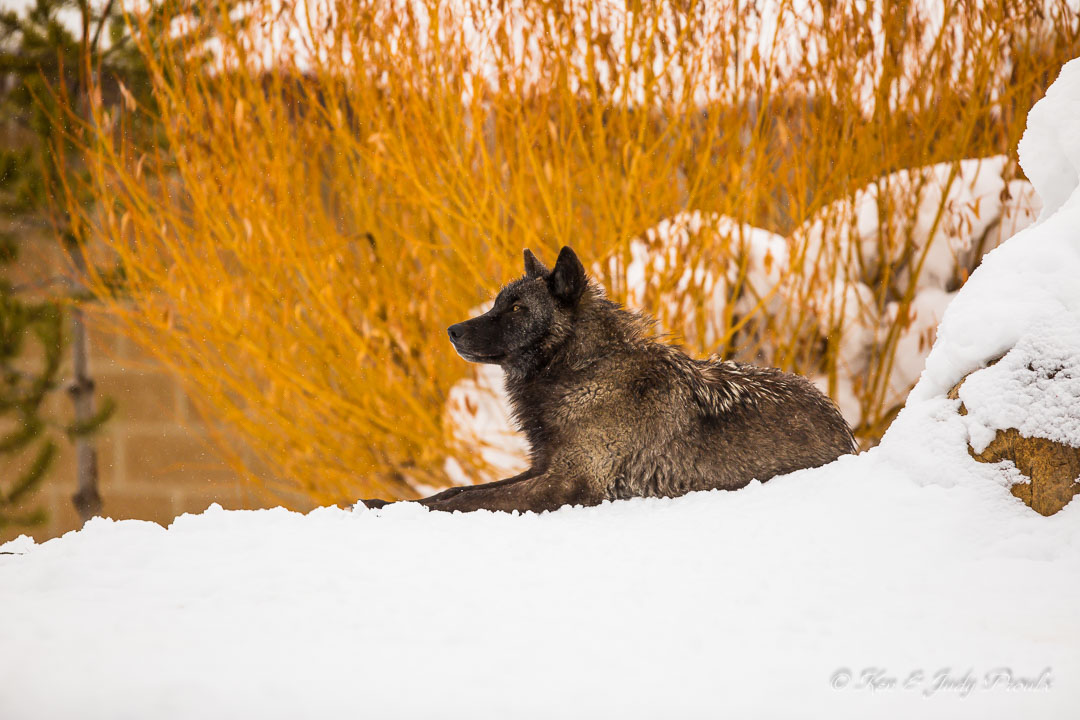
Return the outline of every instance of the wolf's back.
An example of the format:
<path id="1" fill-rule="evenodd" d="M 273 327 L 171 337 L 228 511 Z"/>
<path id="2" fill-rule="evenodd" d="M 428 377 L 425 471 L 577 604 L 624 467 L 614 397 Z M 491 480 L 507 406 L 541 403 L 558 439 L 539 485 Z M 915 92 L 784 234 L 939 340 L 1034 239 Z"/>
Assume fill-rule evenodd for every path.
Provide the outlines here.
<path id="1" fill-rule="evenodd" d="M 703 425 L 713 434 L 720 436 L 717 443 L 724 449 L 723 463 L 741 468 L 746 481 L 755 478 L 761 480 L 798 469 L 823 465 L 855 450 L 855 443 L 849 427 L 835 404 L 804 377 L 775 369 L 728 361 L 710 360 L 699 363 L 704 382 L 696 386 L 695 396 L 703 415 Z"/>

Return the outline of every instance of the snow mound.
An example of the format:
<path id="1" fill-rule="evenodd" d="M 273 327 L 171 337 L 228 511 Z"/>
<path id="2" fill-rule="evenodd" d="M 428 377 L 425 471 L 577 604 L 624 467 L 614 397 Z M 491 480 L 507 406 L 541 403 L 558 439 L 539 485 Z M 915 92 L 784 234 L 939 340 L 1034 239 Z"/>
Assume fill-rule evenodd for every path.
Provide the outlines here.
<path id="1" fill-rule="evenodd" d="M 896 171 L 856 191 L 851 199 L 840 200 L 823 210 L 795 233 L 807 245 L 807 257 L 824 270 L 859 269 L 862 282 L 874 277 L 883 264 L 900 267 L 897 284 L 906 286 L 912 265 L 902 263 L 902 254 L 910 249 L 900 241 L 911 236 L 916 251 L 927 255 L 916 281 L 917 290 L 929 287 L 943 289 L 953 283 L 957 268 L 977 264 L 971 253 L 989 250 L 1033 221 L 1038 211 L 1038 199 L 1028 181 L 1009 178 L 1011 164 L 1006 156 L 990 156 Z M 859 258 L 858 266 L 842 260 L 851 257 Z M 849 279 L 837 275 L 836 280 Z"/>
<path id="2" fill-rule="evenodd" d="M 1080 182 L 1080 132 L 1077 128 L 1077 119 L 1080 115 L 1080 64 L 1074 60 L 1063 66 L 1058 79 L 1047 91 L 1045 97 L 1036 104 L 1029 113 L 1025 132 L 1019 143 L 1021 165 L 1043 201 L 1044 207 L 1041 220 L 1053 215 L 1069 201 L 1077 203 L 1076 190 Z"/>
<path id="3" fill-rule="evenodd" d="M 730 492 L 699 493 L 672 500 L 635 500 L 540 515 L 430 513 L 413 503 L 353 513 L 331 507 L 303 515 L 280 510 L 222 511 L 180 517 L 167 529 L 145 522 L 94 520 L 79 532 L 0 558 L 0 717 L 16 719 L 380 717 L 793 717 L 810 707 L 831 717 L 1065 717 L 1080 699 L 1075 648 L 1080 636 L 1075 600 L 1080 582 L 1080 509 L 1074 504 L 1052 519 L 1038 516 L 987 479 L 994 469 L 944 460 L 938 472 L 986 477 L 935 492 L 912 483 L 906 468 L 877 452 Z M 1051 688 L 1010 691 L 989 682 L 1003 667 L 1020 679 L 1049 673 Z M 874 667 L 907 686 L 871 691 L 866 680 Z M 975 678 L 971 691 L 943 689 L 937 677 Z"/>
<path id="4" fill-rule="evenodd" d="M 1024 230 L 986 256 L 945 313 L 921 379 L 909 396 L 909 403 L 944 394 L 966 375 L 995 359 L 1018 344 L 1038 322 L 1053 322 L 1059 326 L 1080 325 L 1080 230 L 1079 156 L 1080 138 L 1073 128 L 1080 104 L 1080 58 L 1065 64 L 1059 78 L 1030 112 L 1035 124 L 1029 126 L 1020 145 L 1020 163 L 1043 197 L 1044 207 L 1037 224 Z"/>

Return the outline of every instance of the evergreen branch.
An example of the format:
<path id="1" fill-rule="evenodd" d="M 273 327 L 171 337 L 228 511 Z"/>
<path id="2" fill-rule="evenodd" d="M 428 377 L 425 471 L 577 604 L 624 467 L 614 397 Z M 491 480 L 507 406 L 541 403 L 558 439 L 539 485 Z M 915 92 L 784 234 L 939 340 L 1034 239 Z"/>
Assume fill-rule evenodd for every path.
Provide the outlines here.
<path id="1" fill-rule="evenodd" d="M 29 513 L 10 516 L 6 516 L 0 513 L 0 532 L 9 527 L 31 527 L 43 524 L 48 518 L 46 511 L 41 508 L 37 508 Z M 0 553 L 1 554 L 24 554 L 22 553 Z"/>
<path id="2" fill-rule="evenodd" d="M 33 417 L 24 418 L 21 427 L 0 438 L 0 453 L 6 454 L 14 452 L 21 449 L 30 443 L 39 436 L 44 426 L 40 419 Z"/>
<path id="3" fill-rule="evenodd" d="M 7 493 L 2 503 L 8 505 L 14 505 L 23 497 L 36 487 L 54 460 L 57 452 L 57 445 L 51 440 L 47 440 L 44 444 L 31 465 L 19 480 L 15 482 L 13 486 Z"/>

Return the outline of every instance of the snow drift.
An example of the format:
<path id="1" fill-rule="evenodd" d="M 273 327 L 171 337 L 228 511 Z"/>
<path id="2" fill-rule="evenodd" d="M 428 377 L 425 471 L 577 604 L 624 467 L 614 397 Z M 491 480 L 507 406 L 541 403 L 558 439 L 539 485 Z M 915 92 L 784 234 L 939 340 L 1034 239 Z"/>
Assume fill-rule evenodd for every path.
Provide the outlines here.
<path id="1" fill-rule="evenodd" d="M 1069 717 L 1080 701 L 1080 614 L 1080 509 L 1076 501 L 1051 518 L 1040 517 L 1007 492 L 1016 468 L 976 463 L 966 450 L 990 429 L 1018 425 L 1080 445 L 1075 358 L 1080 356 L 1080 194 L 1074 124 L 1080 93 L 1080 60 L 1071 62 L 1034 111 L 1021 150 L 1024 167 L 1046 202 L 1041 221 L 994 250 L 948 308 L 921 380 L 879 448 L 733 492 L 699 493 L 672 500 L 636 500 L 540 515 L 436 514 L 412 503 L 352 512 L 327 507 L 304 516 L 280 509 L 181 516 L 167 530 L 151 523 L 94 519 L 81 531 L 38 545 L 26 536 L 1 547 L 0 582 L 0 718 L 417 717 L 793 717 Z M 946 392 L 973 370 L 961 393 L 970 415 L 962 418 Z"/>

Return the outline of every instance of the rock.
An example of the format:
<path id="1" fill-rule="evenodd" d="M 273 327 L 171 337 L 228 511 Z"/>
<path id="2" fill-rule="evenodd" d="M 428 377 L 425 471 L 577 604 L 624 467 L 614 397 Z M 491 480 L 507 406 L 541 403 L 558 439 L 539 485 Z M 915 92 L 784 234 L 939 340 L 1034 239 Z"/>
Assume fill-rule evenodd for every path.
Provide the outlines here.
<path id="1" fill-rule="evenodd" d="M 1011 493 L 1037 512 L 1045 516 L 1053 515 L 1067 505 L 1075 495 L 1080 494 L 1080 449 L 1061 443 L 1038 437 L 1024 437 L 1015 429 L 998 430 L 995 437 L 983 452 L 977 454 L 969 444 L 968 452 L 976 461 L 991 463 L 1007 460 L 1012 461 L 1020 472 L 1031 481 L 1027 483 L 1017 483 L 1010 488 Z M 962 380 L 948 394 L 949 399 L 958 399 Z M 966 414 L 966 409 L 962 403 L 958 412 Z"/>

